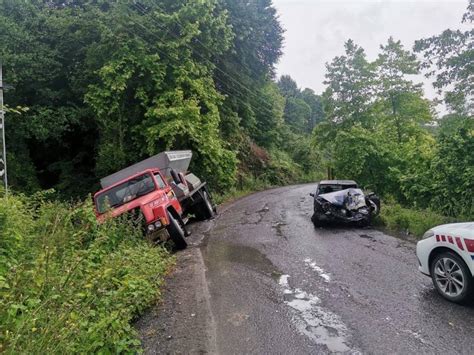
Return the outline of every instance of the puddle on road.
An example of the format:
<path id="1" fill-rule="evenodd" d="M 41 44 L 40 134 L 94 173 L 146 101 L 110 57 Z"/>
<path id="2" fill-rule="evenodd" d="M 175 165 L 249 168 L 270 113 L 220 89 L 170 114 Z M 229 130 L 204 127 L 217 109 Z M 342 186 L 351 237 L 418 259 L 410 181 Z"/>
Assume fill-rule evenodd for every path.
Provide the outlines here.
<path id="1" fill-rule="evenodd" d="M 221 268 L 219 263 L 228 262 L 239 263 L 260 273 L 270 276 L 274 279 L 278 279 L 281 275 L 281 273 L 265 255 L 258 250 L 254 248 L 238 244 L 215 240 L 212 244 L 209 255 L 208 251 L 204 251 L 206 254 L 206 260 L 215 267 L 216 270 Z"/>
<path id="2" fill-rule="evenodd" d="M 299 332 L 300 332 L 316 343 L 327 347 L 330 352 L 350 352 L 352 349 L 347 344 L 348 329 L 339 316 L 325 309 L 320 305 L 321 300 L 316 296 L 297 288 L 294 289 L 289 286 L 289 275 L 281 275 L 279 279 L 279 284 L 283 290 L 285 303 L 294 310 L 296 314 L 293 320 Z"/>
<path id="3" fill-rule="evenodd" d="M 313 261 L 309 258 L 308 258 L 304 260 L 305 264 L 312 269 L 317 272 L 320 277 L 326 282 L 330 282 L 331 281 L 331 277 L 330 274 L 327 273 Z"/>

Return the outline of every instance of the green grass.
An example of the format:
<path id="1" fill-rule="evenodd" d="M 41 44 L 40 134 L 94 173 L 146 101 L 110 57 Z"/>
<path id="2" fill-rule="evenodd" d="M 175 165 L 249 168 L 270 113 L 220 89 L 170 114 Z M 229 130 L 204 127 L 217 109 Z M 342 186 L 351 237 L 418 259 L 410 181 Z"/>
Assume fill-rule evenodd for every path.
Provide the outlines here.
<path id="1" fill-rule="evenodd" d="M 392 203 L 382 205 L 380 217 L 379 215 L 377 222 L 393 232 L 401 232 L 406 234 L 410 234 L 420 239 L 426 231 L 431 228 L 438 225 L 460 221 L 462 219 L 457 219 L 443 216 L 430 210 L 420 210 L 402 207 L 398 204 L 392 202 Z"/>
<path id="2" fill-rule="evenodd" d="M 98 226 L 90 202 L 74 204 L 49 201 L 46 193 L 31 197 L 11 196 L 7 199 L 0 199 L 0 353 L 112 353 L 140 351 L 140 342 L 130 322 L 159 297 L 164 276 L 175 261 L 162 247 L 152 247 L 146 243 L 141 235 L 127 221 L 111 221 Z"/>

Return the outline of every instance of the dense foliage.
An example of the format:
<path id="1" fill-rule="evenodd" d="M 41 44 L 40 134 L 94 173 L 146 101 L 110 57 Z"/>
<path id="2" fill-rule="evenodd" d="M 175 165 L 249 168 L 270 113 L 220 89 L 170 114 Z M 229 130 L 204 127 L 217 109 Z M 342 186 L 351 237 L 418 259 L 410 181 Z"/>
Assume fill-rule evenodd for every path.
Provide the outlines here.
<path id="1" fill-rule="evenodd" d="M 75 205 L 49 201 L 48 193 L 39 193 L 29 197 L 11 196 L 7 199 L 0 197 L 0 352 L 13 353 L 94 353 L 98 351 L 105 353 L 115 353 L 138 350 L 140 344 L 130 321 L 160 296 L 158 289 L 173 260 L 163 248 L 152 248 L 144 241 L 139 232 L 126 223 L 111 222 L 98 226 L 90 203 Z"/>
<path id="2" fill-rule="evenodd" d="M 19 193 L 0 201 L 0 352 L 23 353 L 113 353 L 134 351 L 138 344 L 129 321 L 156 298 L 161 280 L 171 261 L 165 250 L 149 247 L 127 223 L 98 225 L 89 202 L 77 205 L 50 201 L 51 194 L 40 191 L 54 187 L 61 199 L 84 197 L 98 188 L 99 178 L 164 149 L 192 149 L 195 154 L 191 169 L 209 182 L 215 190 L 228 196 L 269 186 L 316 180 L 328 173 L 330 177 L 354 179 L 393 203 L 383 210 L 383 219 L 389 227 L 401 227 L 418 235 L 433 224 L 474 217 L 473 31 L 446 31 L 439 35 L 417 41 L 413 52 L 391 37 L 373 62 L 367 59 L 364 49 L 348 39 L 344 54 L 327 63 L 326 89 L 320 96 L 310 89 L 301 89 L 290 76 L 275 77 L 275 66 L 282 52 L 283 31 L 271 0 L 114 0 L 0 0 L 0 54 L 3 64 L 8 107 L 6 118 L 10 186 Z M 413 75 L 423 73 L 433 78 L 450 113 L 439 119 Z M 472 24 L 473 8 L 471 4 L 463 20 Z"/>
<path id="3" fill-rule="evenodd" d="M 442 214 L 463 219 L 474 219 L 474 123 L 472 107 L 472 93 L 473 71 L 470 58 L 473 54 L 472 39 L 473 31 L 459 32 L 454 36 L 449 30 L 440 36 L 418 41 L 414 50 L 423 52 L 425 62 L 421 63 L 414 53 L 404 48 L 400 41 L 389 38 L 387 44 L 381 46 L 379 55 L 374 62 L 368 61 L 363 49 L 350 40 L 346 43 L 344 55 L 337 57 L 327 65 L 326 83 L 328 87 L 323 95 L 326 120 L 315 128 L 313 135 L 314 146 L 319 149 L 330 174 L 340 178 L 351 178 L 385 197 L 390 196 L 407 207 L 429 208 Z M 431 63 L 439 70 L 429 71 L 427 75 L 435 75 L 435 87 L 448 89 L 444 94 L 444 103 L 452 112 L 440 119 L 436 117 L 432 103 L 425 99 L 420 85 L 412 81 L 412 75 L 421 73 L 422 69 L 430 68 Z"/>
<path id="4" fill-rule="evenodd" d="M 315 122 L 301 122 L 302 126 L 296 129 L 299 111 L 292 112 L 291 100 L 285 109 L 285 100 L 273 80 L 274 65 L 281 54 L 282 30 L 270 0 L 244 1 L 205 0 L 200 2 L 147 0 L 139 2 L 117 1 L 30 1 L 0 0 L 0 37 L 5 79 L 12 89 L 7 91 L 5 99 L 11 107 L 28 107 L 21 115 L 10 113 L 7 118 L 10 181 L 14 190 L 35 191 L 41 188 L 55 188 L 64 196 L 82 196 L 96 189 L 98 178 L 165 149 L 192 149 L 195 154 L 192 169 L 222 191 L 250 177 L 258 176 L 271 182 L 294 182 L 307 173 L 284 151 L 291 151 L 292 146 L 286 142 L 289 123 L 300 136 L 309 134 Z M 310 105 L 318 105 L 313 92 L 305 95 Z M 292 170 L 292 178 L 286 178 L 288 170 Z M 271 167 L 274 171 L 269 174 L 266 167 Z M 247 149 L 256 144 L 256 150 Z"/>
<path id="5" fill-rule="evenodd" d="M 472 215 L 472 123 L 472 31 L 445 31 L 440 35 L 417 41 L 414 48 L 419 57 L 392 38 L 382 45 L 378 57 L 372 62 L 367 59 L 364 50 L 350 39 L 346 42 L 345 53 L 327 64 L 326 89 L 321 97 L 309 89 L 302 90 L 290 76 L 274 79 L 274 67 L 282 52 L 283 30 L 270 0 L 140 1 L 30 1 L 0 0 L 0 28 L 1 52 L 7 84 L 6 101 L 12 109 L 7 114 L 7 135 L 11 184 L 15 190 L 32 192 L 53 187 L 64 197 L 83 196 L 96 189 L 100 177 L 164 149 L 192 149 L 195 153 L 192 169 L 222 192 L 255 184 L 283 184 L 320 178 L 327 169 L 329 176 L 353 178 L 384 195 L 392 195 L 400 202 L 411 206 L 430 207 L 450 215 Z M 451 114 L 439 120 L 434 113 L 432 103 L 425 99 L 420 84 L 413 82 L 413 74 L 432 75 Z M 473 9 L 469 7 L 463 21 L 471 23 Z"/>

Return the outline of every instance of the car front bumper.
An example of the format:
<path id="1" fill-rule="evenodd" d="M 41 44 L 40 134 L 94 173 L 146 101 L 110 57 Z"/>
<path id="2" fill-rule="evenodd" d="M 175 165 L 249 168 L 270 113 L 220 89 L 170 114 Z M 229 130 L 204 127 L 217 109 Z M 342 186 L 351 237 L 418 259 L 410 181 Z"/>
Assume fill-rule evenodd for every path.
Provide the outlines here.
<path id="1" fill-rule="evenodd" d="M 419 271 L 425 275 L 430 276 L 429 256 L 434 247 L 436 242 L 434 237 L 429 237 L 431 238 L 424 239 L 418 242 L 416 248 L 416 254 L 418 259 L 419 265 Z"/>

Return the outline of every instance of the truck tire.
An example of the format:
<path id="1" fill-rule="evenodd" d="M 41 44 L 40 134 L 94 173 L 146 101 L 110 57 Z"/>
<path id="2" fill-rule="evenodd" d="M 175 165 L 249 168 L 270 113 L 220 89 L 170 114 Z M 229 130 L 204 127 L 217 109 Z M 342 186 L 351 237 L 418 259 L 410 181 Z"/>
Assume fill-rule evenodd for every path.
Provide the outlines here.
<path id="1" fill-rule="evenodd" d="M 173 216 L 172 214 L 168 214 L 168 217 L 170 222 L 168 226 L 166 227 L 171 240 L 173 241 L 177 250 L 182 250 L 186 248 L 187 247 L 187 243 L 185 240 L 185 232 L 178 222 Z"/>
<path id="2" fill-rule="evenodd" d="M 214 211 L 208 194 L 206 190 L 202 190 L 201 194 L 202 198 L 200 202 L 196 207 L 195 212 L 196 217 L 200 220 L 206 220 L 212 218 L 214 215 Z"/>

